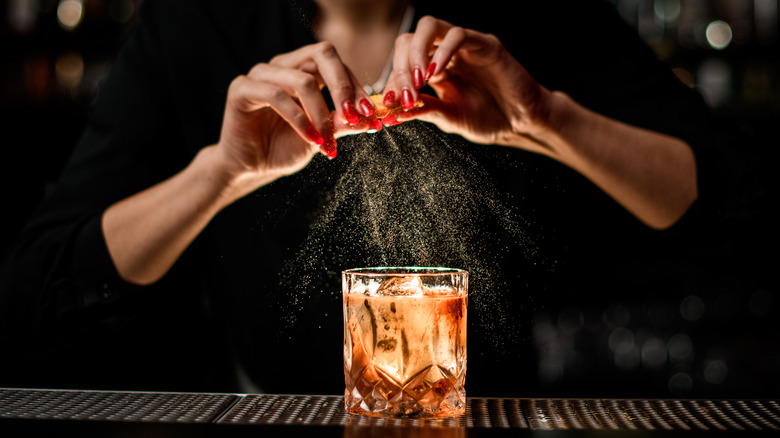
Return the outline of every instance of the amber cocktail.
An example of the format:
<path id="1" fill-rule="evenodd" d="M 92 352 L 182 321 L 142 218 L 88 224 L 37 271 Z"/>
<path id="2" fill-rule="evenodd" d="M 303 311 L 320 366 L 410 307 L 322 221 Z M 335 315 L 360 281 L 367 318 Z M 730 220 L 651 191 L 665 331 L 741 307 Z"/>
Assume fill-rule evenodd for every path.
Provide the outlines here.
<path id="1" fill-rule="evenodd" d="M 354 269 L 343 272 L 345 401 L 346 409 L 349 413 L 379 416 L 413 416 L 432 417 L 461 415 L 465 412 L 466 336 L 468 273 L 462 270 L 446 268 L 396 267 Z"/>

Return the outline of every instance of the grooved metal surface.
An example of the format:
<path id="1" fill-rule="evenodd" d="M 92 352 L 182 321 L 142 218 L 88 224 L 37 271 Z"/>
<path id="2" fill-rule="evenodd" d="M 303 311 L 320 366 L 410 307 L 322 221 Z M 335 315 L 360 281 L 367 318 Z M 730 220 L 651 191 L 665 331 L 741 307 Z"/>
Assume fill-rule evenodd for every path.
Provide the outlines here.
<path id="1" fill-rule="evenodd" d="M 6 389 L 0 391 L 0 418 L 21 419 L 87 420 L 108 421 L 155 422 L 206 423 L 215 421 L 218 416 L 238 400 L 238 396 L 227 394 L 204 394 L 136 392 L 81 391 L 59 390 L 22 390 Z"/>
<path id="2" fill-rule="evenodd" d="M 207 423 L 229 425 L 370 426 L 427 426 L 440 428 L 562 430 L 675 430 L 679 431 L 758 430 L 780 431 L 780 403 L 775 400 L 681 400 L 468 398 L 466 414 L 460 417 L 439 419 L 411 418 L 376 418 L 346 414 L 342 396 L 172 393 L 48 390 L 0 389 L 0 419 L 35 419 L 118 421 L 176 423 Z"/>

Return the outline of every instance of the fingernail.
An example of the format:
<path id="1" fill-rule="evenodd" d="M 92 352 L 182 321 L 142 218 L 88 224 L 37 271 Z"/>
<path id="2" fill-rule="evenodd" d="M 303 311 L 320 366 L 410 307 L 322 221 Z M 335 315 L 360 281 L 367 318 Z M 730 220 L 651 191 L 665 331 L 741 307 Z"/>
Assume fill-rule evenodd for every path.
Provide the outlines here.
<path id="1" fill-rule="evenodd" d="M 367 116 L 375 115 L 374 114 L 374 109 L 372 104 L 366 98 L 362 98 L 359 102 L 360 107 L 363 113 Z"/>
<path id="2" fill-rule="evenodd" d="M 394 114 L 391 114 L 381 119 L 384 126 L 394 126 L 399 124 L 402 122 L 399 122 Z"/>
<path id="3" fill-rule="evenodd" d="M 317 130 L 313 125 L 309 125 L 306 130 L 306 134 L 308 139 L 318 145 L 322 145 L 324 144 L 324 140 L 320 133 Z"/>
<path id="4" fill-rule="evenodd" d="M 394 91 L 391 90 L 386 93 L 383 100 L 383 104 L 388 106 L 393 104 L 395 100 L 395 95 Z"/>
<path id="5" fill-rule="evenodd" d="M 436 69 L 436 63 L 431 63 L 426 71 L 424 79 L 427 83 L 430 79 L 433 75 Z"/>
<path id="6" fill-rule="evenodd" d="M 408 88 L 404 88 L 402 92 L 402 105 L 405 110 L 411 109 L 414 105 L 414 101 L 412 96 L 412 92 Z"/>
<path id="7" fill-rule="evenodd" d="M 369 132 L 377 132 L 381 130 L 383 126 L 383 124 L 379 119 L 373 118 L 374 119 L 370 119 L 370 127 Z"/>
<path id="8" fill-rule="evenodd" d="M 422 71 L 419 67 L 415 67 L 413 70 L 413 84 L 415 88 L 415 89 L 419 89 L 423 87 L 424 85 L 424 81 Z"/>
<path id="9" fill-rule="evenodd" d="M 337 154 L 337 150 L 335 140 L 330 140 L 326 142 L 324 142 L 324 144 L 320 146 L 322 151 L 326 156 L 327 158 L 332 159 L 336 158 Z"/>
<path id="10" fill-rule="evenodd" d="M 354 106 L 354 103 L 350 100 L 344 102 L 342 106 L 343 111 L 346 119 L 349 124 L 356 124 L 359 120 L 359 116 Z"/>

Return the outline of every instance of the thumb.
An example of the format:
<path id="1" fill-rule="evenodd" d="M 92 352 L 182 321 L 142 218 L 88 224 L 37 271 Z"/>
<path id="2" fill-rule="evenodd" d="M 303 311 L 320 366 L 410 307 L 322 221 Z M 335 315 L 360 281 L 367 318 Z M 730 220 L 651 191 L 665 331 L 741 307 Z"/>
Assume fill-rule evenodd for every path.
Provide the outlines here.
<path id="1" fill-rule="evenodd" d="M 398 123 L 402 123 L 411 120 L 418 120 L 432 123 L 438 125 L 448 125 L 454 118 L 457 110 L 454 104 L 445 102 L 434 96 L 427 94 L 419 94 L 423 104 L 415 107 L 409 110 L 397 112 L 394 115 Z"/>

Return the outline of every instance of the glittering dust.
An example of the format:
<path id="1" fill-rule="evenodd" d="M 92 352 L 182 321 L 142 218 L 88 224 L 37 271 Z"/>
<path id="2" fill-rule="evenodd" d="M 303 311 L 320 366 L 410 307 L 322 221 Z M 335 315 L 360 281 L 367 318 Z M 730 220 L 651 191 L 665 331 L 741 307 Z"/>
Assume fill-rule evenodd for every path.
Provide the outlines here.
<path id="1" fill-rule="evenodd" d="M 295 278 L 295 284 L 282 284 L 290 292 L 287 322 L 293 324 L 315 289 L 331 284 L 333 289 L 324 292 L 340 300 L 340 270 L 364 266 L 445 266 L 465 269 L 470 272 L 469 284 L 470 304 L 475 310 L 491 315 L 488 330 L 499 330 L 506 318 L 503 295 L 511 288 L 502 283 L 502 270 L 507 269 L 497 248 L 520 248 L 528 260 L 535 257 L 536 247 L 527 234 L 528 224 L 506 204 L 506 194 L 500 193 L 493 187 L 486 172 L 464 148 L 466 143 L 458 137 L 449 136 L 428 124 L 415 122 L 384 129 L 379 134 L 352 137 L 348 153 L 340 153 L 342 170 L 298 254 L 285 268 L 292 274 L 281 278 Z"/>

